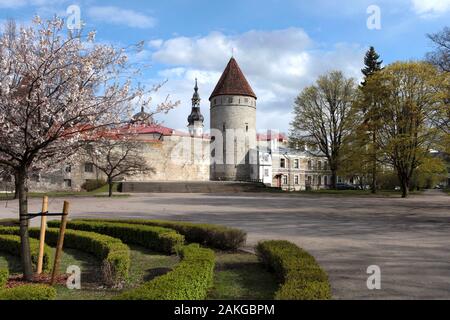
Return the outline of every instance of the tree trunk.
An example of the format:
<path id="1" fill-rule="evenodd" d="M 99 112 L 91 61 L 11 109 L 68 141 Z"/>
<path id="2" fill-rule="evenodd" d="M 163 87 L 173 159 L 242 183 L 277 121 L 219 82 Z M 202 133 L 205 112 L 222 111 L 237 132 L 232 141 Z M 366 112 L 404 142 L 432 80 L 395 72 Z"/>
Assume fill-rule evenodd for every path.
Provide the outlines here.
<path id="1" fill-rule="evenodd" d="M 108 178 L 109 193 L 108 196 L 111 197 L 112 197 L 113 193 L 113 183 L 112 179 Z"/>
<path id="2" fill-rule="evenodd" d="M 377 173 L 376 162 L 375 160 L 372 169 L 372 177 L 371 190 L 372 194 L 376 194 L 377 192 L 377 187 L 378 189 L 377 182 Z"/>
<path id="3" fill-rule="evenodd" d="M 15 187 L 14 200 L 20 199 L 19 198 L 19 189 L 18 176 L 16 172 L 14 175 L 14 183 Z"/>
<path id="4" fill-rule="evenodd" d="M 336 190 L 337 188 L 337 170 L 335 169 L 331 169 L 332 174 L 331 177 L 331 183 L 332 189 Z"/>
<path id="5" fill-rule="evenodd" d="M 21 258 L 24 277 L 25 281 L 31 281 L 33 277 L 32 265 L 30 247 L 28 229 L 29 225 L 28 214 L 28 204 L 26 184 L 27 176 L 27 170 L 24 168 L 20 168 L 16 175 L 16 184 L 18 189 L 19 205 L 20 227 L 21 251 Z"/>
<path id="6" fill-rule="evenodd" d="M 405 177 L 401 177 L 400 180 L 401 184 L 402 198 L 407 198 L 409 195 L 409 179 Z"/>
<path id="7" fill-rule="evenodd" d="M 371 190 L 372 194 L 376 194 L 377 192 L 377 156 L 375 148 L 376 140 L 376 132 L 374 129 L 372 137 L 373 157 L 372 162 L 373 160 L 372 167 L 372 179 Z"/>

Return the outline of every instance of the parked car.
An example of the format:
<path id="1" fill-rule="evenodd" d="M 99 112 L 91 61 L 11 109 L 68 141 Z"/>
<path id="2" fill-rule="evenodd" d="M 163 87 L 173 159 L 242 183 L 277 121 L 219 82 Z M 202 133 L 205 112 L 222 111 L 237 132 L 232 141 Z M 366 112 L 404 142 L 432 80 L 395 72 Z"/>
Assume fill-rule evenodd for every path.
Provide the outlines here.
<path id="1" fill-rule="evenodd" d="M 336 186 L 337 190 L 358 190 L 358 188 L 354 185 L 346 183 L 337 183 Z"/>

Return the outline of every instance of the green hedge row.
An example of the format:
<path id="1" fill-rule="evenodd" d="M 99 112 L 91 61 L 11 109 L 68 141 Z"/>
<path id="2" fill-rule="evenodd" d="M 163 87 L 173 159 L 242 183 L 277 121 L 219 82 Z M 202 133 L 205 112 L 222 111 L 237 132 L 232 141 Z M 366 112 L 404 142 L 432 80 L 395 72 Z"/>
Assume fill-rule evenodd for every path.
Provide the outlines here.
<path id="1" fill-rule="evenodd" d="M 262 263 L 270 270 L 274 272 L 279 278 L 281 285 L 275 295 L 275 299 L 282 300 L 326 300 L 331 299 L 331 289 L 326 272 L 322 269 L 311 255 L 294 244 L 287 241 L 265 241 L 259 243 L 256 248 L 257 254 Z"/>
<path id="2" fill-rule="evenodd" d="M 137 288 L 124 293 L 114 299 L 125 300 L 202 300 L 206 298 L 208 290 L 212 286 L 215 261 L 215 256 L 213 251 L 209 249 L 200 248 L 198 244 L 193 244 L 183 247 L 180 251 L 182 261 L 170 272 L 153 280 L 148 282 Z"/>
<path id="3" fill-rule="evenodd" d="M 54 288 L 44 285 L 27 285 L 19 286 L 14 288 L 6 289 L 4 287 L 6 284 L 9 277 L 9 273 L 7 269 L 0 269 L 0 300 L 54 300 L 56 297 L 56 291 Z"/>
<path id="4" fill-rule="evenodd" d="M 158 252 L 167 253 L 175 253 L 177 247 L 184 245 L 184 237 L 171 229 L 152 226 L 128 224 L 115 222 L 76 220 L 68 222 L 67 228 L 77 230 L 89 231 L 107 235 L 121 239 L 124 243 L 140 245 L 144 247 Z M 59 226 L 61 222 L 57 221 L 48 222 L 49 226 Z"/>
<path id="5" fill-rule="evenodd" d="M 33 284 L 28 285 L 24 285 L 8 289 L 0 290 L 0 300 L 54 300 L 56 297 L 56 289 L 52 287 L 45 285 Z"/>
<path id="6" fill-rule="evenodd" d="M 20 237 L 16 234 L 19 234 L 19 228 L 13 227 L 8 227 L 6 228 L 0 228 L 0 251 L 8 253 L 12 255 L 20 255 L 21 249 L 21 242 Z M 43 265 L 43 271 L 47 272 L 51 270 L 53 260 L 52 255 L 51 248 L 46 245 L 44 248 Z M 30 247 L 32 263 L 35 270 L 37 266 L 39 248 L 39 241 L 34 239 L 30 239 Z M 11 230 L 16 228 L 17 232 L 13 233 L 7 232 L 3 233 L 2 230 Z"/>
<path id="7" fill-rule="evenodd" d="M 240 247 L 244 246 L 246 242 L 246 233 L 241 230 L 224 226 L 207 224 L 199 224 L 187 222 L 177 222 L 171 221 L 151 220 L 128 219 L 119 221 L 123 223 L 143 225 L 170 228 L 185 236 L 187 242 L 200 244 L 204 246 L 221 250 L 236 250 Z M 100 222 L 102 221 L 107 222 L 114 222 L 114 220 L 94 220 Z"/>
<path id="8" fill-rule="evenodd" d="M 64 247 L 68 248 L 77 249 L 94 255 L 102 261 L 102 270 L 104 281 L 111 285 L 116 285 L 128 278 L 130 262 L 130 252 L 128 246 L 124 244 L 118 239 L 112 237 L 91 232 L 70 230 L 66 230 L 64 242 Z M 59 229 L 49 228 L 46 233 L 46 243 L 52 246 L 56 246 L 59 234 Z M 10 234 L 12 235 L 19 234 L 19 228 L 15 227 L 10 227 L 6 228 L 0 228 L 0 234 Z M 40 230 L 36 228 L 29 229 L 30 238 L 38 238 L 40 235 Z M 30 239 L 30 241 L 38 243 L 35 239 Z"/>
<path id="9" fill-rule="evenodd" d="M 7 269 L 0 269 L 0 291 L 5 286 L 7 282 L 9 277 L 9 273 Z"/>

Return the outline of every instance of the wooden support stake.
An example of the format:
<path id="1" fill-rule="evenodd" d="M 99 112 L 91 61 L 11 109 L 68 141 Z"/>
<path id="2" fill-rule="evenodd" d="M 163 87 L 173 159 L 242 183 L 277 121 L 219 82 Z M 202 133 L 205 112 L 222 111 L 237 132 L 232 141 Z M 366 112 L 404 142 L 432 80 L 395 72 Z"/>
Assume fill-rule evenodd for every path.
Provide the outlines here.
<path id="1" fill-rule="evenodd" d="M 64 239 L 68 217 L 69 209 L 69 202 L 65 201 L 64 204 L 63 211 L 63 215 L 61 221 L 59 236 L 56 249 L 54 265 L 52 273 L 51 281 L 51 285 L 54 285 L 56 281 L 56 277 L 58 273 L 59 265 L 63 247 Z"/>
<path id="2" fill-rule="evenodd" d="M 37 267 L 37 274 L 41 274 L 42 273 L 44 252 L 45 240 L 46 227 L 47 217 L 48 216 L 44 215 L 48 210 L 48 197 L 44 196 L 42 205 L 42 209 L 41 224 L 39 244 L 39 251 Z"/>

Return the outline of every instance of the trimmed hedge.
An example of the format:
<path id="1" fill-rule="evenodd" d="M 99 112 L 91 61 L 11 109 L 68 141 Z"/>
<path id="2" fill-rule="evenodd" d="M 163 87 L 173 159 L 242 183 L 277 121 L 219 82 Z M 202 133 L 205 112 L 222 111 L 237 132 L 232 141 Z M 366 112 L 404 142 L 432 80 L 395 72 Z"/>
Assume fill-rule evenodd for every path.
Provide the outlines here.
<path id="1" fill-rule="evenodd" d="M 8 289 L 4 289 L 4 285 L 5 286 L 9 277 L 9 273 L 7 269 L 0 269 L 0 300 L 54 300 L 56 297 L 56 291 L 54 288 L 44 285 L 26 285 L 20 286 L 13 288 Z"/>
<path id="2" fill-rule="evenodd" d="M 331 299 L 331 289 L 326 272 L 322 269 L 311 255 L 294 244 L 287 241 L 265 241 L 259 243 L 256 248 L 257 254 L 263 264 L 277 275 L 281 283 L 279 290 L 275 293 L 275 299 L 280 300 L 326 300 Z"/>
<path id="3" fill-rule="evenodd" d="M 0 228 L 0 246 L 0 251 L 8 253 L 12 255 L 20 255 L 21 249 L 21 242 L 20 237 L 15 234 L 19 234 L 19 228 L 13 227 L 6 228 Z M 39 251 L 39 241 L 30 238 L 30 246 L 32 263 L 35 270 L 37 268 L 37 264 Z M 48 272 L 52 267 L 52 263 L 53 259 L 51 249 L 47 245 L 44 247 L 43 266 L 43 271 Z M 18 231 L 15 233 L 11 233 L 8 231 L 13 229 Z M 1 230 L 7 230 L 4 234 Z"/>
<path id="4" fill-rule="evenodd" d="M 198 244 L 192 244 L 182 248 L 180 252 L 182 260 L 171 272 L 150 281 L 137 288 L 124 293 L 114 299 L 123 300 L 201 300 L 206 298 L 208 289 L 212 287 L 215 262 L 215 256 L 213 251 L 209 249 L 200 248 Z"/>
<path id="5" fill-rule="evenodd" d="M 0 291 L 5 286 L 9 278 L 9 273 L 7 269 L 0 269 Z"/>
<path id="6" fill-rule="evenodd" d="M 120 239 L 126 243 L 140 245 L 144 247 L 158 252 L 167 253 L 175 253 L 177 248 L 184 244 L 184 237 L 171 229 L 159 227 L 151 226 L 109 222 L 101 221 L 76 220 L 68 222 L 67 228 L 77 230 L 89 231 L 107 235 Z M 60 225 L 60 221 L 53 221 L 48 224 L 54 227 Z"/>
<path id="7" fill-rule="evenodd" d="M 8 289 L 0 290 L 0 300 L 54 300 L 56 297 L 56 289 L 52 287 L 44 285 L 34 284 L 24 285 Z"/>
<path id="8" fill-rule="evenodd" d="M 102 261 L 102 269 L 104 281 L 112 285 L 116 285 L 128 278 L 130 262 L 130 252 L 128 246 L 124 244 L 118 239 L 112 237 L 91 232 L 70 230 L 66 230 L 64 242 L 64 247 L 76 249 L 92 254 Z M 59 229 L 48 228 L 46 232 L 46 243 L 52 246 L 56 246 L 59 234 Z M 15 227 L 0 228 L 0 234 L 10 234 L 14 235 L 19 233 L 19 228 Z M 30 237 L 37 238 L 40 236 L 40 230 L 36 228 L 29 229 Z M 38 242 L 33 239 L 29 240 Z"/>
<path id="9" fill-rule="evenodd" d="M 205 224 L 199 224 L 187 222 L 164 221 L 158 220 L 144 220 L 134 219 L 128 220 L 120 220 L 121 223 L 134 224 L 169 228 L 175 230 L 186 238 L 186 241 L 190 243 L 198 243 L 204 246 L 221 250 L 236 250 L 240 247 L 244 246 L 246 242 L 246 233 L 242 230 L 219 225 Z M 98 219 L 89 221 L 108 222 L 114 222 L 114 220 L 96 220 Z"/>

